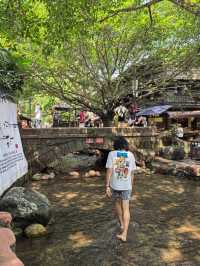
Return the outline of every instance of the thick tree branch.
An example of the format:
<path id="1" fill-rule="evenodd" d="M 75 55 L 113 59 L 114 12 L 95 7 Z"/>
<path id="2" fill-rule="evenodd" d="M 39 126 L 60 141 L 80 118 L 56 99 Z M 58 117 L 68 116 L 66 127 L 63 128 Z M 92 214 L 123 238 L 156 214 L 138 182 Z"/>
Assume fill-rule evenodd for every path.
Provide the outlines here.
<path id="1" fill-rule="evenodd" d="M 139 6 L 134 4 L 135 5 L 128 6 L 130 7 L 120 9 L 110 12 L 110 15 L 107 16 L 100 20 L 99 22 L 103 22 L 108 19 L 118 15 L 121 13 L 126 13 L 135 11 L 140 10 L 145 8 L 149 8 L 149 7 L 162 1 L 164 0 L 152 0 L 147 3 L 140 5 Z"/>
<path id="2" fill-rule="evenodd" d="M 126 8 L 122 8 L 114 11 L 111 11 L 109 15 L 100 20 L 99 22 L 103 22 L 110 18 L 114 17 L 120 14 L 121 13 L 125 13 L 132 12 L 146 8 L 148 8 L 151 22 L 152 24 L 152 16 L 150 10 L 151 6 L 158 3 L 164 1 L 162 0 L 151 0 L 144 4 L 137 6 L 139 5 L 132 5 Z M 191 1 L 183 0 L 167 0 L 174 4 L 187 11 L 193 14 L 193 15 L 200 16 L 200 5 L 196 3 L 192 3 Z"/>

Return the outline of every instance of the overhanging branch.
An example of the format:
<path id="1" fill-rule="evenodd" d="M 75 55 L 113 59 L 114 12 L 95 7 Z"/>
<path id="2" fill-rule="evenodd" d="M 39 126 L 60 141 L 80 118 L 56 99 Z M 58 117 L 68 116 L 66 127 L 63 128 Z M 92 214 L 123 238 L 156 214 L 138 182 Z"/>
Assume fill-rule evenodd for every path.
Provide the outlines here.
<path id="1" fill-rule="evenodd" d="M 150 10 L 151 6 L 163 1 L 164 0 L 151 0 L 144 4 L 137 6 L 139 5 L 132 5 L 126 8 L 116 9 L 118 10 L 112 11 L 111 11 L 109 15 L 100 20 L 99 22 L 103 22 L 108 19 L 116 16 L 120 14 L 121 13 L 126 13 L 133 12 L 147 8 Z M 200 5 L 199 5 L 196 3 L 192 3 L 191 1 L 181 0 L 167 0 L 185 10 L 194 15 L 199 16 L 200 16 Z M 152 19 L 152 18 L 150 14 L 150 19 Z"/>
<path id="2" fill-rule="evenodd" d="M 160 2 L 164 0 L 152 0 L 147 3 L 140 5 L 139 6 L 134 4 L 135 5 L 132 5 L 126 8 L 119 9 L 115 11 L 112 11 L 111 14 L 105 17 L 98 22 L 103 22 L 108 19 L 118 15 L 121 13 L 126 13 L 135 11 L 140 10 L 142 9 L 151 7 L 151 6 Z"/>

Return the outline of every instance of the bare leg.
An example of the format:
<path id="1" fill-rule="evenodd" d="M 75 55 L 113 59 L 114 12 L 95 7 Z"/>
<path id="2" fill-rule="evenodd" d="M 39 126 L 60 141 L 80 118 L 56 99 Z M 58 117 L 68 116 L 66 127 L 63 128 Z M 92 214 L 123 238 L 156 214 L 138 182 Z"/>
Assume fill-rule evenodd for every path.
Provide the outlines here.
<path id="1" fill-rule="evenodd" d="M 129 200 L 122 200 L 122 204 L 123 218 L 123 227 L 124 225 L 123 232 L 121 234 L 117 235 L 117 238 L 125 242 L 126 241 L 129 224 L 130 218 L 129 204 Z"/>
<path id="2" fill-rule="evenodd" d="M 122 204 L 122 200 L 120 199 L 116 199 L 115 204 L 115 211 L 117 215 L 118 221 L 119 219 L 121 229 L 123 229 L 123 225 L 124 227 L 123 223 L 123 219 Z"/>

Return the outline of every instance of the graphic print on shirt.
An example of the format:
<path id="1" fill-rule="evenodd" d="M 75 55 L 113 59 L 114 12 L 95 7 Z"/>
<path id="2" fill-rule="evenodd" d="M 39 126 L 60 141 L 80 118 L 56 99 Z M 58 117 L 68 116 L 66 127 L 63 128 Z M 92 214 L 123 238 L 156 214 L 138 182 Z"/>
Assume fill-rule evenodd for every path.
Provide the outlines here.
<path id="1" fill-rule="evenodd" d="M 118 158 L 114 159 L 114 168 L 115 174 L 118 180 L 119 179 L 127 179 L 128 175 L 128 172 L 130 164 L 128 160 L 128 153 L 126 152 L 117 152 L 117 157 Z"/>

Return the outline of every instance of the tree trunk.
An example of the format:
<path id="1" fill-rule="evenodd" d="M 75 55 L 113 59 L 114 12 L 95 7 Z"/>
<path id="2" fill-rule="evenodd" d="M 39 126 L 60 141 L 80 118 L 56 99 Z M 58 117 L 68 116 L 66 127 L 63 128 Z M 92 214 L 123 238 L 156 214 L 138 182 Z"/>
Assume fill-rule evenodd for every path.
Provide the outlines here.
<path id="1" fill-rule="evenodd" d="M 104 127 L 113 127 L 113 115 L 114 114 L 110 113 L 106 115 L 101 117 L 103 124 Z"/>

